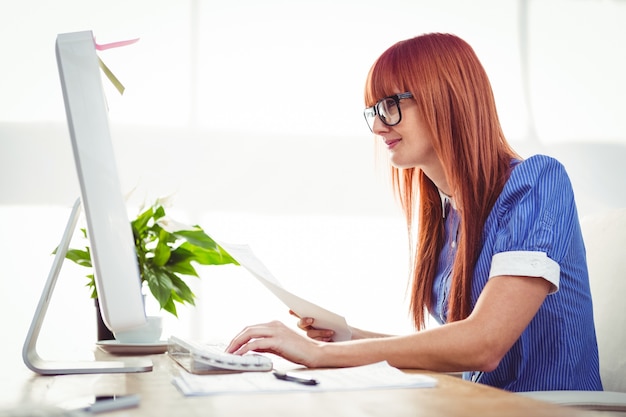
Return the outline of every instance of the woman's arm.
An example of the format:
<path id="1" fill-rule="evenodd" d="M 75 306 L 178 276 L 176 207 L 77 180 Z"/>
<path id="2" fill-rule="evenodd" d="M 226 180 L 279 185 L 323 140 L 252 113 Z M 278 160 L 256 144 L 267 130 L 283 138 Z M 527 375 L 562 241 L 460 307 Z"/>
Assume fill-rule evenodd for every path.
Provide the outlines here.
<path id="1" fill-rule="evenodd" d="M 291 361 L 311 367 L 341 367 L 362 365 L 386 360 L 393 366 L 400 368 L 416 368 L 448 372 L 469 370 L 492 371 L 522 333 L 534 316 L 550 290 L 552 284 L 541 278 L 506 276 L 491 278 L 483 290 L 471 315 L 466 319 L 409 335 L 378 338 L 371 338 L 335 343 L 325 343 L 305 337 L 277 322 L 248 327 L 232 340 L 227 351 L 243 354 L 249 351 L 271 352 L 282 356 Z"/>
<path id="2" fill-rule="evenodd" d="M 502 276 L 492 278 L 485 287 L 471 315 L 466 319 L 407 336 L 353 342 L 344 348 L 338 344 L 328 344 L 321 346 L 324 353 L 320 355 L 325 366 L 346 366 L 338 364 L 360 365 L 386 359 L 391 365 L 402 368 L 419 368 L 446 372 L 470 370 L 489 371 L 493 370 L 519 337 L 536 313 L 552 285 L 542 278 Z"/>

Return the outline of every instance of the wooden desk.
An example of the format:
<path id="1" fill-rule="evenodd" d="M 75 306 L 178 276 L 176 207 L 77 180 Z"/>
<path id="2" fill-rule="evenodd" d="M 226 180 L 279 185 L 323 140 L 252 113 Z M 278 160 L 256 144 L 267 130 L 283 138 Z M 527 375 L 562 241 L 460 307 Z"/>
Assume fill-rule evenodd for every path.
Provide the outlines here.
<path id="1" fill-rule="evenodd" d="M 575 417 L 609 415 L 595 412 L 560 407 L 542 403 L 483 385 L 470 383 L 449 375 L 430 373 L 440 382 L 436 388 L 309 393 L 257 394 L 249 395 L 235 394 L 188 398 L 182 395 L 171 382 L 173 376 L 181 369 L 166 354 L 150 356 L 154 363 L 154 371 L 145 373 L 125 374 L 69 375 L 49 377 L 36 375 L 24 368 L 19 381 L 10 381 L 14 398 L 0 401 L 0 408 L 22 404 L 39 404 L 50 405 L 74 399 L 83 395 L 137 393 L 141 395 L 141 403 L 139 408 L 117 411 L 106 414 L 117 417 L 126 416 L 211 416 L 248 417 L 256 415 L 277 417 L 338 416 L 378 416 L 385 417 L 408 416 L 479 416 L 483 417 L 524 416 Z"/>

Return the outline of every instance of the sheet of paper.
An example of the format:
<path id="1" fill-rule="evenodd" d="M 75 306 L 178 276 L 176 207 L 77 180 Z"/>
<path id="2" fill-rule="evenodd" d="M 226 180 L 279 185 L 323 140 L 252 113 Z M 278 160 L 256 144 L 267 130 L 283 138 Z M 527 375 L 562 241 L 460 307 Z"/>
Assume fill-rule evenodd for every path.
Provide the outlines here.
<path id="1" fill-rule="evenodd" d="M 194 375 L 183 371 L 173 382 L 184 395 L 193 396 L 212 395 L 230 393 L 254 393 L 301 391 L 315 392 L 378 389 L 405 388 L 427 388 L 436 386 L 437 382 L 435 378 L 420 374 L 407 374 L 383 361 L 378 363 L 357 367 L 316 370 L 310 369 L 293 371 L 302 373 L 319 380 L 319 385 L 310 386 L 275 378 L 271 372 L 248 372 L 236 374 L 202 375 Z"/>
<path id="2" fill-rule="evenodd" d="M 235 259 L 286 305 L 290 309 L 296 313 L 300 317 L 314 317 L 316 327 L 324 329 L 331 329 L 335 331 L 333 341 L 343 341 L 351 339 L 351 331 L 344 317 L 323 308 L 296 295 L 286 290 L 256 256 L 248 245 L 234 244 L 218 243 Z"/>

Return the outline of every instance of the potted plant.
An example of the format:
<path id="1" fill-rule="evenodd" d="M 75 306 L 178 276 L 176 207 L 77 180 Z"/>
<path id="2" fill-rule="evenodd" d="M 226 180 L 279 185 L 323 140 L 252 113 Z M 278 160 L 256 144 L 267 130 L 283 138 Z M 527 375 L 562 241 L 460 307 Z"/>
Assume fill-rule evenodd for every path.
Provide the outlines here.
<path id="1" fill-rule="evenodd" d="M 131 223 L 142 285 L 148 288 L 162 309 L 178 317 L 176 303 L 195 305 L 195 295 L 182 277 L 186 276 L 199 277 L 193 263 L 204 265 L 219 265 L 230 264 L 239 265 L 236 261 L 199 226 L 186 226 L 172 219 L 166 213 L 163 200 L 158 200 L 139 214 Z M 81 266 L 92 268 L 90 248 L 87 244 L 84 249 L 68 249 L 65 258 Z M 90 288 L 92 298 L 98 298 L 93 271 L 92 272 L 86 275 L 88 279 L 86 286 Z M 112 339 L 112 335 L 102 335 L 99 330 L 99 340 L 106 338 Z M 87 229 L 81 228 L 82 236 L 87 239 Z"/>

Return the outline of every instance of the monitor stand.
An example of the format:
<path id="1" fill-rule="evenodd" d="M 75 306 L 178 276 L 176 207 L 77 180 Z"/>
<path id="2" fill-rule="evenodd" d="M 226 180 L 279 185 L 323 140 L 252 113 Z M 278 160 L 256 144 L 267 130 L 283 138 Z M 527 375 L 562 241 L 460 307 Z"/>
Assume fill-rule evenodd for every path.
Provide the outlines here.
<path id="1" fill-rule="evenodd" d="M 42 359 L 37 352 L 37 342 L 44 319 L 64 260 L 81 211 L 81 202 L 79 198 L 74 205 L 60 244 L 56 252 L 54 260 L 23 346 L 22 355 L 25 365 L 34 372 L 44 375 L 111 373 L 131 373 L 152 371 L 153 365 L 151 360 L 142 358 L 127 358 L 117 361 L 99 361 L 95 360 L 73 361 L 50 361 Z"/>

